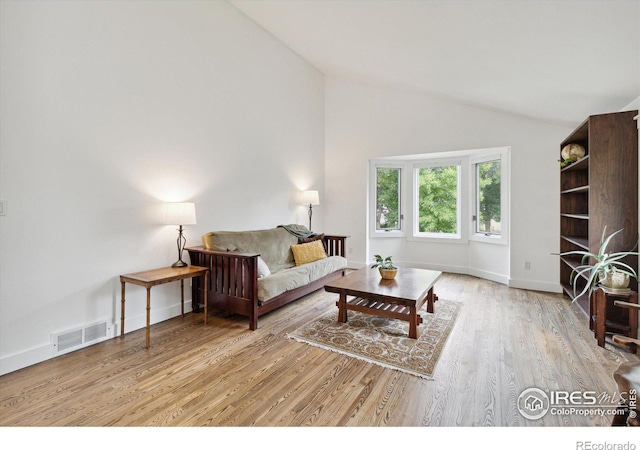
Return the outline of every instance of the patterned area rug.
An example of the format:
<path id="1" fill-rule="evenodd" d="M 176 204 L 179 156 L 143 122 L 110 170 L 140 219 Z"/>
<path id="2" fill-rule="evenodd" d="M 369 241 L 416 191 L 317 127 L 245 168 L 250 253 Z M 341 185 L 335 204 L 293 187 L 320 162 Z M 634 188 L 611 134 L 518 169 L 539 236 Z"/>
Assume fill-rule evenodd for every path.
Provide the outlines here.
<path id="1" fill-rule="evenodd" d="M 436 365 L 461 308 L 461 303 L 441 299 L 435 305 L 435 314 L 430 314 L 425 311 L 421 311 L 423 322 L 419 327 L 419 336 L 417 340 L 408 338 L 409 323 L 404 321 L 378 317 L 349 310 L 347 323 L 337 322 L 337 308 L 311 321 L 287 336 L 300 342 L 306 343 L 427 379 L 431 379 Z"/>

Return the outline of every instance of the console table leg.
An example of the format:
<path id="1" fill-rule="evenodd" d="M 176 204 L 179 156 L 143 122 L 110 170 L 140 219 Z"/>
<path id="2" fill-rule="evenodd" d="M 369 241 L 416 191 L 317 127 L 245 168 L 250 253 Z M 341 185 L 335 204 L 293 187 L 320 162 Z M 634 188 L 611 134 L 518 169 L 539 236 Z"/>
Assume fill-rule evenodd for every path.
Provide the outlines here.
<path id="1" fill-rule="evenodd" d="M 147 296 L 146 317 L 146 348 L 150 348 L 150 307 L 151 295 L 150 297 L 151 288 L 147 286 Z"/>
<path id="2" fill-rule="evenodd" d="M 204 277 L 204 324 L 207 325 L 208 313 L 208 288 L 209 284 L 210 272 L 206 270 Z"/>
<path id="3" fill-rule="evenodd" d="M 181 279 L 180 281 L 181 295 L 181 312 L 183 318 L 184 316 L 184 280 Z"/>
<path id="4" fill-rule="evenodd" d="M 124 337 L 124 333 L 125 313 L 125 282 L 121 280 L 121 322 L 120 337 Z"/>

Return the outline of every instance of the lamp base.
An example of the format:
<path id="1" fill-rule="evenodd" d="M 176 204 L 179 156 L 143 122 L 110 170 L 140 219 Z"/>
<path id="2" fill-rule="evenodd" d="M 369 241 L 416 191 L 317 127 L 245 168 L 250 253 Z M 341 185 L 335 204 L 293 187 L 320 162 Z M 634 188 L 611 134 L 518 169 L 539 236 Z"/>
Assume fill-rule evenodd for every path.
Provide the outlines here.
<path id="1" fill-rule="evenodd" d="M 186 243 L 186 240 L 183 235 L 183 229 L 181 224 L 178 229 L 179 233 L 177 240 L 178 254 L 178 260 L 170 267 L 175 268 L 181 268 L 189 265 L 183 261 L 182 258 L 183 251 Z"/>
<path id="2" fill-rule="evenodd" d="M 171 265 L 172 268 L 176 268 L 187 267 L 188 265 L 188 264 L 181 260 L 178 261 Z"/>

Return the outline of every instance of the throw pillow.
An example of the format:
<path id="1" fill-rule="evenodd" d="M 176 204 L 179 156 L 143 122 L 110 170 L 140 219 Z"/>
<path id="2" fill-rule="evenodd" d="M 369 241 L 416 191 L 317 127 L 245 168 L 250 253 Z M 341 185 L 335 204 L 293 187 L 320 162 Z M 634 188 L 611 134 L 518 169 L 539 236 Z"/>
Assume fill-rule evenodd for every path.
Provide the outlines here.
<path id="1" fill-rule="evenodd" d="M 321 234 L 315 234 L 306 238 L 299 238 L 298 240 L 298 244 L 301 244 L 311 242 L 318 240 L 322 242 L 326 254 L 327 250 L 327 247 L 325 242 L 324 241 L 324 233 Z"/>
<path id="2" fill-rule="evenodd" d="M 258 256 L 258 278 L 262 278 L 270 275 L 271 274 L 270 270 L 268 266 L 260 256 Z"/>
<path id="3" fill-rule="evenodd" d="M 295 262 L 297 266 L 327 258 L 322 242 L 318 240 L 310 242 L 291 246 Z"/>

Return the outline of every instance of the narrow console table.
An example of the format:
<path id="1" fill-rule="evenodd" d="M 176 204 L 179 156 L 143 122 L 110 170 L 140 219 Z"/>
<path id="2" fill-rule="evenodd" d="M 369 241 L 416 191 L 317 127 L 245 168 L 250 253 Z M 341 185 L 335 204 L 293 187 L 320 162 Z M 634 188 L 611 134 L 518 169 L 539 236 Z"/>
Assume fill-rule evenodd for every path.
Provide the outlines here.
<path id="1" fill-rule="evenodd" d="M 147 291 L 146 302 L 146 348 L 150 347 L 150 313 L 151 297 L 150 295 L 151 287 L 179 280 L 181 283 L 181 312 L 184 317 L 184 280 L 200 276 L 204 277 L 205 287 L 209 283 L 209 269 L 205 267 L 193 266 L 185 266 L 187 267 L 177 268 L 167 267 L 129 274 L 120 276 L 121 288 L 121 325 L 120 336 L 124 337 L 125 309 L 125 283 L 129 283 L 145 287 Z M 204 293 L 204 323 L 207 324 L 207 291 L 205 288 Z"/>

